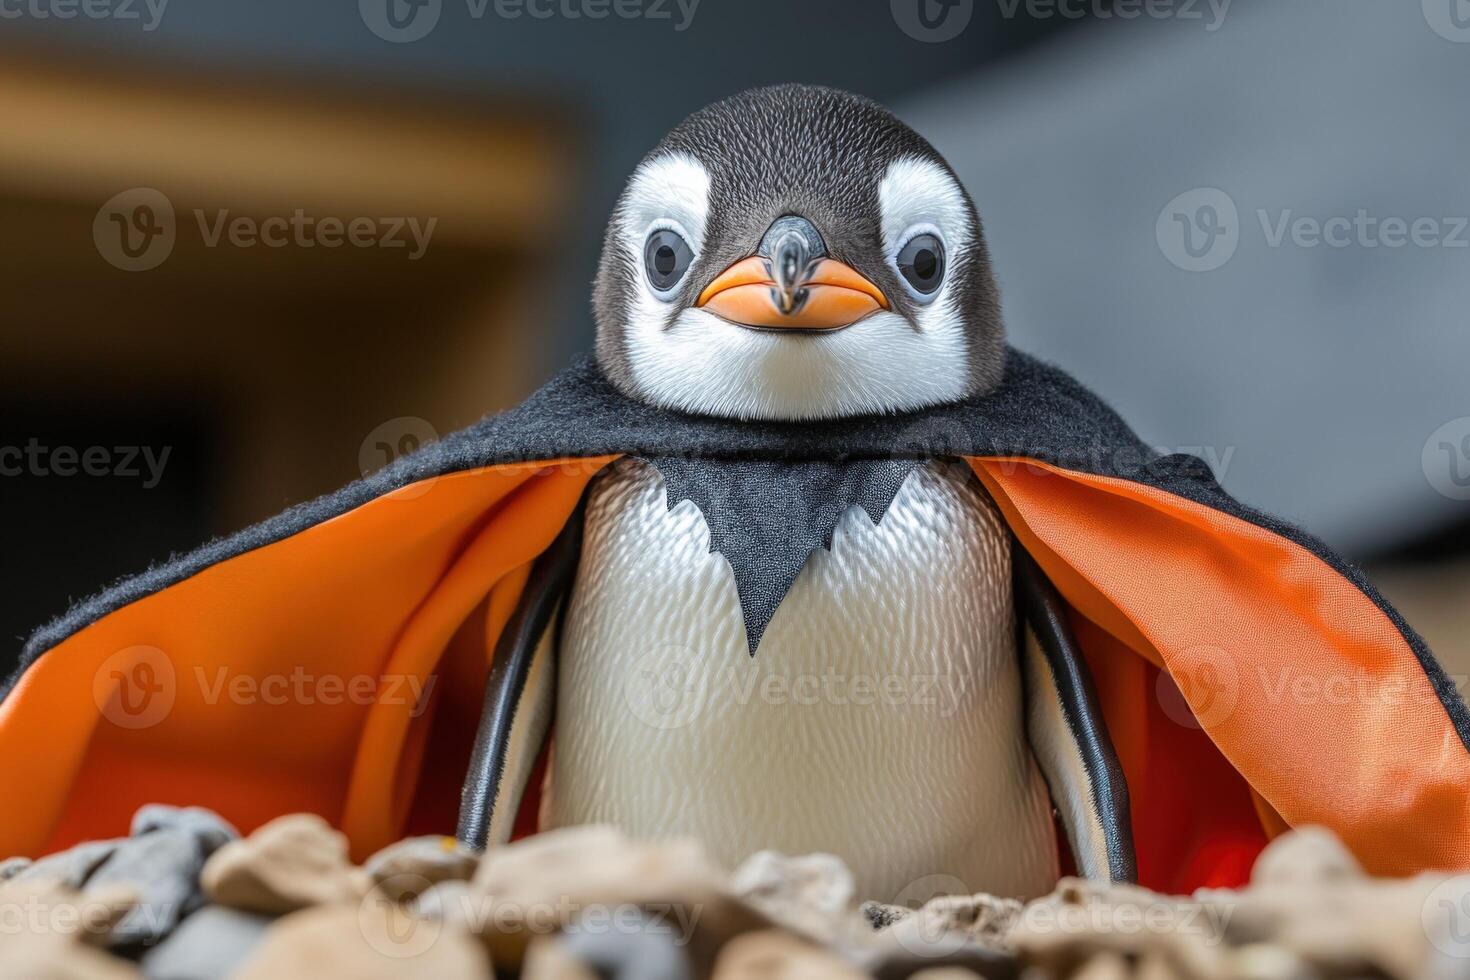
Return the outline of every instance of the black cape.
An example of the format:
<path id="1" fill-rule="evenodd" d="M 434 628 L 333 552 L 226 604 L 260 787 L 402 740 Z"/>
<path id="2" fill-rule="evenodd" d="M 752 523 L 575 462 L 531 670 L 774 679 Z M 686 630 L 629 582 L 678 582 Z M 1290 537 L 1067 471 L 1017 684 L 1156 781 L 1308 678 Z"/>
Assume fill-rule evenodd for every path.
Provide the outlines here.
<path id="1" fill-rule="evenodd" d="M 752 642 L 810 549 L 828 544 L 834 518 L 854 503 L 877 519 L 913 462 L 948 458 L 972 467 L 1023 546 L 1062 596 L 1094 675 L 1132 785 L 1142 881 L 1183 887 L 1210 879 L 1190 861 L 1223 840 L 1258 840 L 1291 824 L 1320 823 L 1334 828 L 1372 871 L 1391 873 L 1470 865 L 1470 714 L 1424 643 L 1357 570 L 1308 534 L 1234 501 L 1197 457 L 1153 452 L 1101 401 L 1061 371 L 1012 350 L 1002 386 L 986 398 L 900 415 L 816 423 L 741 423 L 666 411 L 623 397 L 585 357 L 514 409 L 447 437 L 346 488 L 126 580 L 84 601 L 31 636 L 0 704 L 0 786 L 27 785 L 35 805 L 0 814 L 0 853 L 30 853 L 122 830 L 135 806 L 151 801 L 208 804 L 247 828 L 291 809 L 323 812 L 365 853 L 413 829 L 453 827 L 453 805 L 434 790 L 458 783 L 492 649 L 538 556 L 556 539 L 595 473 L 621 454 L 653 459 L 675 496 L 693 498 L 727 540 L 714 542 L 737 569 Z M 1328 712 L 1291 694 L 1298 677 L 1364 680 L 1382 696 L 1354 695 Z M 789 508 L 764 528 L 742 524 L 721 501 L 751 499 Z M 268 698 L 262 679 L 304 676 L 309 696 Z M 788 474 L 779 494 L 732 486 L 749 472 Z M 761 535 L 791 526 L 806 535 L 774 548 Z M 1334 776 L 1350 765 L 1365 777 L 1343 786 Z M 361 678 L 360 696 L 335 692 Z M 239 692 L 220 685 L 244 676 Z"/>

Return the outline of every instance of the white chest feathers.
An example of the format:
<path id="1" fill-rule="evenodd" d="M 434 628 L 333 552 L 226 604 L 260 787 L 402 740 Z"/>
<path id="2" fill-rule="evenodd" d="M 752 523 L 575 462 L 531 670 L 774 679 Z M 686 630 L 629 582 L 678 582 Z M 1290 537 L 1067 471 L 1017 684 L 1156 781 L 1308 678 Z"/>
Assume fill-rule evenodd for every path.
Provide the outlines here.
<path id="1" fill-rule="evenodd" d="M 697 835 L 730 867 L 757 850 L 835 853 L 854 870 L 861 898 L 891 902 L 939 874 L 953 891 L 1029 896 L 1050 890 L 1058 873 L 1050 800 L 1027 743 L 1011 588 L 1009 540 L 996 509 L 970 474 L 942 463 L 919 467 L 909 476 L 878 527 L 857 507 L 842 517 L 829 551 L 814 552 L 772 619 L 754 658 L 747 651 L 734 577 L 723 555 L 710 553 L 705 518 L 689 500 L 669 510 L 659 472 L 642 461 L 622 460 L 600 476 L 590 491 L 583 554 L 560 640 L 555 745 L 543 826 L 611 822 L 640 837 Z"/>

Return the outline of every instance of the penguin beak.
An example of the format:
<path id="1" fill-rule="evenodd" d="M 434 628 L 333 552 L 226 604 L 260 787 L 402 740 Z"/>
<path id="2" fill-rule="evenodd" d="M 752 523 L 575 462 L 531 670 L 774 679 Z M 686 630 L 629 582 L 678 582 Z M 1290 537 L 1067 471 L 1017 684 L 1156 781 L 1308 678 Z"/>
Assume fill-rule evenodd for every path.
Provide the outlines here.
<path id="1" fill-rule="evenodd" d="M 887 298 L 878 287 L 847 264 L 828 258 L 818 259 L 799 269 L 781 269 L 778 258 L 753 256 L 737 262 L 714 279 L 699 296 L 696 305 L 737 324 L 760 329 L 802 331 L 834 331 L 850 325 L 879 310 L 890 308 Z"/>
<path id="2" fill-rule="evenodd" d="M 836 331 L 890 305 L 880 289 L 850 266 L 828 257 L 827 247 L 816 227 L 807 218 L 788 214 L 776 220 L 766 232 L 755 255 L 737 262 L 714 279 L 698 297 L 697 305 L 733 323 L 754 329 L 790 331 Z"/>

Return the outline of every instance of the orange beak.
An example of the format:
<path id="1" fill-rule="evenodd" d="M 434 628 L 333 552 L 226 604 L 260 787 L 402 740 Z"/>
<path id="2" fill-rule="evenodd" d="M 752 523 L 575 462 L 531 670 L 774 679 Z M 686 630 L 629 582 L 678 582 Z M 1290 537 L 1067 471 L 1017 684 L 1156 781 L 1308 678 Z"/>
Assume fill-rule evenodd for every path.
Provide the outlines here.
<path id="1" fill-rule="evenodd" d="M 821 259 L 814 263 L 785 310 L 768 260 L 754 256 L 736 263 L 715 278 L 699 296 L 696 305 L 739 325 L 762 329 L 804 331 L 834 331 L 845 327 L 881 309 L 889 309 L 889 303 L 880 289 L 848 265 L 832 259 Z"/>

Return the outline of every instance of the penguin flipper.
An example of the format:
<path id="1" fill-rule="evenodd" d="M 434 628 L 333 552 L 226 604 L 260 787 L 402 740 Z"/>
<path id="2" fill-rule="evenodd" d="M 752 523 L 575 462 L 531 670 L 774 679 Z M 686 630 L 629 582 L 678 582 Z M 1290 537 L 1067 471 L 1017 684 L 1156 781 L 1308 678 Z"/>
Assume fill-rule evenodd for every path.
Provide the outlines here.
<path id="1" fill-rule="evenodd" d="M 1013 559 L 1016 599 L 1021 620 L 1021 652 L 1025 680 L 1027 725 L 1030 742 L 1068 835 L 1079 872 L 1089 879 L 1135 883 L 1137 874 L 1127 783 L 1099 706 L 1091 673 L 1071 630 L 1061 596 L 1029 554 L 1017 542 Z"/>
<path id="2" fill-rule="evenodd" d="M 499 638 L 485 688 L 482 712 L 463 787 L 456 836 L 461 842 L 477 851 L 509 841 L 528 781 L 550 729 L 554 707 L 556 625 L 563 602 L 573 583 L 581 550 L 583 509 L 580 504 L 554 542 L 534 563 L 518 603 Z"/>

